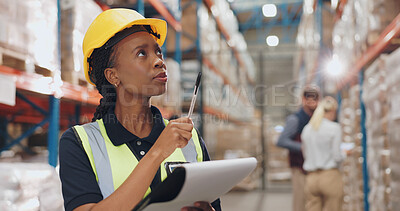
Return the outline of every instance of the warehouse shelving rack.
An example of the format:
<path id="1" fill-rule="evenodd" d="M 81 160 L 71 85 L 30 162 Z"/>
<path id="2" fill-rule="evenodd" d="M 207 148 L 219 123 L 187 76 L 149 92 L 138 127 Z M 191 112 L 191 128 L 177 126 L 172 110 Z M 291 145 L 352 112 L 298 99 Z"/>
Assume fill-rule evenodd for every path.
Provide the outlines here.
<path id="1" fill-rule="evenodd" d="M 363 163 L 362 164 L 364 203 L 364 210 L 369 211 L 369 203 L 368 199 L 369 193 L 369 179 L 367 161 L 367 141 L 366 118 L 365 104 L 362 98 L 363 90 L 362 84 L 364 83 L 364 71 L 368 65 L 372 63 L 382 52 L 390 52 L 399 47 L 399 44 L 392 44 L 393 40 L 400 37 L 400 14 L 398 14 L 386 28 L 381 33 L 373 45 L 367 48 L 351 67 L 347 71 L 345 76 L 339 80 L 337 80 L 336 87 L 338 92 L 337 97 L 339 106 L 342 100 L 342 95 L 341 91 L 347 89 L 352 86 L 358 84 L 360 88 L 359 95 L 361 115 L 361 119 L 360 123 L 362 136 L 361 142 Z M 341 18 L 344 8 L 347 4 L 347 0 L 339 1 L 339 3 L 334 20 L 336 22 Z M 313 77 L 317 77 L 317 81 L 320 82 L 321 71 L 319 67 L 313 72 L 311 82 Z M 321 8 L 321 0 L 318 1 L 317 10 Z M 322 35 L 322 31 L 318 32 L 323 36 Z M 317 23 L 321 26 L 321 22 Z M 322 17 L 318 14 L 317 14 L 318 17 Z M 318 18 L 317 18 L 318 21 L 322 21 Z"/>
<path id="2" fill-rule="evenodd" d="M 97 91 L 91 90 L 86 87 L 74 85 L 65 82 L 61 82 L 59 70 L 52 70 L 54 76 L 50 77 L 34 73 L 29 73 L 6 66 L 0 65 L 0 75 L 11 77 L 15 80 L 16 96 L 16 105 L 12 106 L 0 105 L 0 113 L 3 118 L 3 122 L 1 134 L 6 143 L 0 150 L 0 152 L 9 149 L 16 144 L 20 145 L 21 141 L 34 133 L 39 128 L 48 127 L 47 146 L 49 154 L 48 159 L 48 163 L 55 167 L 58 159 L 58 143 L 60 127 L 65 128 L 80 122 L 80 117 L 86 117 L 89 122 L 89 116 L 94 112 L 95 107 L 98 103 L 99 95 Z M 16 138 L 10 136 L 7 131 L 7 124 L 10 122 L 33 124 L 33 126 Z M 60 19 L 61 15 L 60 4 L 60 0 L 57 1 L 58 17 L 58 37 L 60 37 Z M 61 41 L 58 39 L 58 61 L 61 61 L 60 51 Z M 59 114 L 61 106 L 63 113 Z M 23 147 L 26 152 L 30 150 Z"/>
<path id="3" fill-rule="evenodd" d="M 366 66 L 376 59 L 379 55 L 389 48 L 391 47 L 396 48 L 400 46 L 392 46 L 391 42 L 395 39 L 400 37 L 400 14 L 398 14 L 393 20 L 382 32 L 374 44 L 369 47 L 362 55 L 352 67 L 348 71 L 344 79 L 337 83 L 337 89 L 340 90 L 357 83 L 357 81 L 360 86 L 360 92 L 359 94 L 360 98 L 361 120 L 362 144 L 362 150 L 363 164 L 362 162 L 364 197 L 364 210 L 367 211 L 369 210 L 369 203 L 368 199 L 369 191 L 369 179 L 367 162 L 367 141 L 366 120 L 366 116 L 365 105 L 363 100 L 361 96 L 363 92 L 362 85 L 364 81 L 364 76 L 363 72 Z M 341 95 L 339 91 L 338 96 L 339 100 L 341 100 Z"/>
<path id="4" fill-rule="evenodd" d="M 235 46 L 231 46 L 230 44 L 231 37 L 225 28 L 219 17 L 214 15 L 211 8 L 215 5 L 212 0 L 204 0 L 203 2 L 212 15 L 222 36 L 228 44 L 239 66 L 241 71 L 243 71 L 249 84 L 253 86 L 255 85 L 255 82 L 250 78 L 242 58 L 241 58 L 239 50 Z M 204 57 L 202 61 L 208 68 L 216 74 L 223 79 L 223 83 L 231 87 L 234 92 L 238 95 L 242 102 L 246 104 L 250 104 L 249 100 L 245 96 L 240 94 L 239 88 L 225 77 L 219 69 L 211 61 Z M 229 116 L 222 112 L 212 108 L 207 107 L 207 109 L 207 113 L 217 116 Z M 227 118 L 232 122 L 238 125 L 242 124 L 245 122 L 232 118 Z M 212 112 L 208 112 L 209 111 L 214 111 Z"/>
<path id="5" fill-rule="evenodd" d="M 242 59 L 239 54 L 239 50 L 234 46 L 227 45 L 230 46 L 238 63 L 241 68 L 242 71 L 245 71 L 246 77 L 248 81 L 250 84 L 255 85 L 255 83 L 249 76 L 247 71 L 246 70 L 245 65 Z M 225 40 L 229 43 L 231 37 L 223 25 L 223 24 L 221 21 L 218 16 L 216 16 L 211 12 L 212 13 L 215 20 L 219 29 Z M 208 9 L 211 11 L 214 4 L 212 0 L 204 0 L 204 2 Z"/>

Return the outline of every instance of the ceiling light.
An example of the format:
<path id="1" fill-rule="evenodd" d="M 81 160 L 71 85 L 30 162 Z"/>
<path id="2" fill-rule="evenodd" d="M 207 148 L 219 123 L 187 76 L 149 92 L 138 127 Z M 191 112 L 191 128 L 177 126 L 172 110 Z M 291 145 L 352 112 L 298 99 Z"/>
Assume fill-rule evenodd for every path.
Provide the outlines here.
<path id="1" fill-rule="evenodd" d="M 277 14 L 277 8 L 275 4 L 265 4 L 264 6 L 263 4 L 262 11 L 264 16 L 267 17 L 275 17 Z"/>
<path id="2" fill-rule="evenodd" d="M 332 59 L 326 64 L 326 69 L 325 69 L 327 73 L 330 77 L 335 78 L 341 77 L 344 73 L 344 66 L 342 62 L 339 59 L 337 55 L 333 55 Z"/>
<path id="3" fill-rule="evenodd" d="M 339 0 L 331 0 L 331 8 L 334 10 L 337 8 Z"/>
<path id="4" fill-rule="evenodd" d="M 266 39 L 266 42 L 268 46 L 273 46 L 273 47 L 278 45 L 279 43 L 279 38 L 277 36 L 273 35 L 270 36 L 269 35 Z"/>

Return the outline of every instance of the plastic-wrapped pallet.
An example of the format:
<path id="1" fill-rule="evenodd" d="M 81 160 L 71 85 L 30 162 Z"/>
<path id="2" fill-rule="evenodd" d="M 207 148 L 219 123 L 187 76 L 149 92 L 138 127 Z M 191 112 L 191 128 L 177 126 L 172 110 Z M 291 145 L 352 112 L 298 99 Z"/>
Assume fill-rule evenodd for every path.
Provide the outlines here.
<path id="1" fill-rule="evenodd" d="M 369 15 L 367 19 L 368 21 L 368 44 L 370 45 L 374 44 L 377 39 L 382 32 L 393 20 L 396 16 L 400 14 L 400 4 L 398 0 L 368 0 L 363 4 L 367 4 L 367 10 L 369 10 L 364 12 Z"/>
<path id="2" fill-rule="evenodd" d="M 186 34 L 181 36 L 181 41 L 180 46 L 182 51 L 186 50 L 190 50 L 190 48 L 196 43 L 190 38 L 197 38 L 197 26 L 198 16 L 201 17 L 201 11 L 198 15 L 196 10 L 196 5 L 195 3 L 189 4 L 189 0 L 182 0 L 180 5 L 189 5 L 182 11 L 181 18 L 182 31 Z M 166 38 L 166 47 L 168 52 L 174 52 L 176 51 L 175 46 L 176 48 L 176 32 L 174 28 L 170 26 L 168 26 L 168 34 Z"/>
<path id="3" fill-rule="evenodd" d="M 390 210 L 390 173 L 389 158 L 390 154 L 388 136 L 387 137 L 388 118 L 387 87 L 385 82 L 386 72 L 383 56 L 380 56 L 365 72 L 365 81 L 363 85 L 363 95 L 362 97 L 365 103 L 366 113 L 367 144 L 368 148 L 368 155 L 367 160 L 369 176 L 369 184 L 370 188 L 369 201 L 371 210 Z"/>
<path id="4" fill-rule="evenodd" d="M 304 62 L 305 71 L 303 71 L 304 75 L 300 75 L 300 78 L 305 78 L 308 82 L 314 74 L 313 72 L 315 69 L 315 65 L 318 58 L 318 54 L 320 46 L 319 26 L 316 22 L 316 18 L 314 17 L 313 10 L 314 0 L 305 0 L 303 4 L 303 14 L 301 18 L 299 26 L 296 40 L 296 44 L 300 49 L 301 58 Z"/>
<path id="5" fill-rule="evenodd" d="M 202 80 L 203 92 L 203 96 L 204 104 L 208 106 L 212 106 L 213 108 L 221 110 L 223 109 L 222 102 L 222 93 L 225 85 L 223 79 L 216 74 L 216 73 L 212 71 L 205 65 L 203 65 L 203 76 Z"/>
<path id="6" fill-rule="evenodd" d="M 60 211 L 64 210 L 63 205 L 63 200 L 61 192 L 61 184 L 58 175 L 53 167 L 49 166 L 48 164 L 36 163 L 0 163 L 0 210 L 5 211 L 40 211 Z"/>
<path id="7" fill-rule="evenodd" d="M 166 5 L 168 9 L 172 14 L 175 17 L 180 17 L 181 13 L 180 12 L 180 0 L 161 0 L 161 2 L 162 2 Z"/>
<path id="8" fill-rule="evenodd" d="M 229 3 L 226 1 L 217 0 L 213 0 L 214 4 L 212 11 L 214 14 L 214 16 L 218 16 L 226 29 L 228 33 L 228 34 L 233 35 L 231 34 L 237 33 L 239 28 L 237 19 L 230 8 Z"/>
<path id="9" fill-rule="evenodd" d="M 217 29 L 216 23 L 214 19 L 208 12 L 207 8 L 203 5 L 199 8 L 198 16 L 199 20 L 199 24 L 201 29 L 200 34 L 201 32 L 201 50 L 205 57 L 211 59 L 217 55 L 220 51 L 219 45 L 220 39 L 220 35 Z M 218 61 L 213 61 L 215 65 L 216 63 L 217 65 Z"/>
<path id="10" fill-rule="evenodd" d="M 280 182 L 289 181 L 291 178 L 291 170 L 289 165 L 288 158 L 289 151 L 283 148 L 277 147 L 276 144 L 279 137 L 283 128 L 267 126 L 265 130 L 266 144 L 268 152 L 267 153 L 267 157 L 268 165 L 267 170 L 268 168 L 267 175 L 268 181 L 275 182 Z"/>
<path id="11" fill-rule="evenodd" d="M 242 126 L 233 125 L 229 125 L 225 124 L 220 127 L 217 132 L 217 139 L 215 155 L 215 159 L 229 159 L 247 157 L 257 157 L 260 153 L 260 147 L 258 147 L 260 139 L 260 122 L 254 120 L 251 124 L 247 124 Z M 250 174 L 246 179 L 237 185 L 235 189 L 246 190 L 251 190 L 259 186 L 258 180 L 260 171 L 260 166 L 258 166 L 255 171 Z"/>
<path id="12" fill-rule="evenodd" d="M 354 62 L 355 56 L 355 44 L 354 37 L 355 33 L 354 12 L 353 7 L 354 9 L 354 0 L 350 0 L 346 5 L 344 9 L 343 14 L 340 20 L 338 20 L 334 27 L 333 32 L 332 38 L 333 48 L 333 53 L 339 57 L 338 59 L 342 62 L 345 69 L 349 66 Z"/>
<path id="13" fill-rule="evenodd" d="M 387 86 L 387 98 L 389 99 L 388 106 L 389 106 L 388 111 L 389 115 L 388 124 L 388 138 L 390 146 L 390 169 L 386 169 L 391 172 L 391 194 L 390 203 L 392 210 L 399 210 L 400 208 L 400 144 L 400 116 L 398 110 L 400 106 L 400 49 L 385 57 L 385 67 L 387 71 L 387 76 L 385 81 Z"/>
<path id="14" fill-rule="evenodd" d="M 346 97 L 344 97 L 341 104 L 339 120 L 343 129 L 343 143 L 353 143 L 354 145 L 353 153 L 345 158 L 342 164 L 342 171 L 344 186 L 344 196 L 343 211 L 363 211 L 363 199 L 362 166 L 361 151 L 362 153 L 361 140 L 362 136 L 360 126 L 360 115 L 361 113 L 359 101 L 359 86 L 354 86 L 349 91 Z"/>
<path id="15" fill-rule="evenodd" d="M 231 47 L 235 47 L 239 53 L 244 64 L 241 71 L 247 72 L 250 78 L 255 80 L 255 71 L 254 64 L 250 56 L 247 55 L 247 45 L 242 35 L 238 29 L 238 22 L 231 9 L 226 1 L 215 1 L 212 9 L 212 14 L 210 14 L 207 8 L 202 4 L 197 12 L 195 4 L 188 4 L 188 0 L 182 0 L 181 5 L 188 5 L 182 12 L 181 24 L 183 32 L 180 45 L 182 51 L 189 51 L 193 48 L 195 43 L 193 39 L 197 37 L 197 21 L 200 27 L 200 39 L 201 49 L 203 56 L 210 60 L 226 77 L 228 77 L 233 84 L 237 84 L 239 80 L 237 72 L 237 66 L 236 59 L 233 59 L 232 51 Z M 175 30 L 170 27 L 169 26 L 167 39 L 166 43 L 168 52 L 175 52 L 176 42 Z M 221 34 L 218 28 L 215 20 L 213 16 L 218 17 L 223 24 L 230 37 L 230 40 L 221 39 Z"/>
<path id="16" fill-rule="evenodd" d="M 102 12 L 101 8 L 92 0 L 63 0 L 61 3 L 61 47 L 62 55 L 61 68 L 62 66 L 61 76 L 63 80 L 75 84 L 79 84 L 79 78 L 85 82 L 82 63 L 83 59 L 82 44 L 84 36 L 89 26 L 96 16 Z"/>
<path id="17" fill-rule="evenodd" d="M 57 1 L 37 0 L 13 0 L 15 1 L 0 0 L 0 46 L 21 54 L 25 56 L 26 63 L 31 63 L 48 69 L 52 71 L 59 69 L 60 65 L 58 61 L 57 40 Z"/>

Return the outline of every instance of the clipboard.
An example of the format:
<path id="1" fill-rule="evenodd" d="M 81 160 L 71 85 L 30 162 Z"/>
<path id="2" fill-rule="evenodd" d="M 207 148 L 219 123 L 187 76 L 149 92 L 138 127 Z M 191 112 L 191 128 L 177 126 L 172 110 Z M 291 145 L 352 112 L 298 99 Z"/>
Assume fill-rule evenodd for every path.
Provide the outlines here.
<path id="1" fill-rule="evenodd" d="M 177 210 L 179 210 L 185 206 L 193 205 L 194 202 L 199 201 L 205 201 L 212 202 L 232 189 L 237 184 L 240 182 L 254 170 L 257 164 L 257 160 L 253 157 L 249 158 L 244 158 L 225 160 L 208 161 L 196 163 L 190 163 L 182 164 L 175 168 L 173 172 L 148 195 L 132 210 L 135 211 Z"/>

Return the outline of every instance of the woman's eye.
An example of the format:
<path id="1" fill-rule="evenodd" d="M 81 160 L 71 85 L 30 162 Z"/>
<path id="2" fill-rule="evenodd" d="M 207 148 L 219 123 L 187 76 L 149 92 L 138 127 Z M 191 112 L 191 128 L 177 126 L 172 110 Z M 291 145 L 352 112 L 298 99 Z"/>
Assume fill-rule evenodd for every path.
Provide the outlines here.
<path id="1" fill-rule="evenodd" d="M 156 52 L 158 55 L 161 55 L 162 53 L 161 49 L 157 49 Z"/>
<path id="2" fill-rule="evenodd" d="M 147 54 L 143 51 L 139 51 L 138 54 L 139 57 L 144 56 Z"/>

